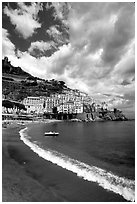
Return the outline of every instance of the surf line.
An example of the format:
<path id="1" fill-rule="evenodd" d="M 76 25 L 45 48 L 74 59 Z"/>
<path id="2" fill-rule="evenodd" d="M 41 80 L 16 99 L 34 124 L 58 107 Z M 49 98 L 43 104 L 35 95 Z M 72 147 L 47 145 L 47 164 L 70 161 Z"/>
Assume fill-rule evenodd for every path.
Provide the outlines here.
<path id="1" fill-rule="evenodd" d="M 91 166 L 89 165 L 74 159 L 70 158 L 67 156 L 63 154 L 53 150 L 49 149 L 43 149 L 37 144 L 30 141 L 27 133 L 28 129 L 27 127 L 19 131 L 20 137 L 20 138 L 26 145 L 30 147 L 30 149 L 44 159 L 53 163 L 76 174 L 77 174 L 77 176 L 82 178 L 85 180 L 98 183 L 98 185 L 102 187 L 107 190 L 111 191 L 124 197 L 126 200 L 131 201 L 135 201 L 135 181 L 114 175 L 112 172 L 106 172 L 108 171 L 102 169 L 95 166 Z"/>

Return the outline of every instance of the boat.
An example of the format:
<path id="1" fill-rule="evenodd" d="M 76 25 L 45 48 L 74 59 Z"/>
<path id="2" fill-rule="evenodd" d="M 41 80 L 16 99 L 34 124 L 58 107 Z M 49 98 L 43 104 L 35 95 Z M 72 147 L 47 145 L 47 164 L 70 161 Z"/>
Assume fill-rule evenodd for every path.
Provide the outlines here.
<path id="1" fill-rule="evenodd" d="M 24 122 L 19 122 L 16 124 L 21 125 L 25 125 Z"/>
<path id="2" fill-rule="evenodd" d="M 76 119 L 71 119 L 72 122 L 83 122 L 79 119 L 75 118 Z"/>
<path id="3" fill-rule="evenodd" d="M 60 134 L 57 132 L 45 132 L 44 135 L 47 136 L 58 136 Z"/>

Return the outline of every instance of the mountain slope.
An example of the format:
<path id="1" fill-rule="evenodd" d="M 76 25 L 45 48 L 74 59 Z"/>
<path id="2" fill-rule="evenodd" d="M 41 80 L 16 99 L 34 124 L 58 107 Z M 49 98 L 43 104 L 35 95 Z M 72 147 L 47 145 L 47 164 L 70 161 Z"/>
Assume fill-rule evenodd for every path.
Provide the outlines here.
<path id="1" fill-rule="evenodd" d="M 53 79 L 48 81 L 48 80 L 41 79 L 36 77 L 34 77 L 28 73 L 24 71 L 19 67 L 15 67 L 10 64 L 7 57 L 5 57 L 3 61 L 2 59 L 2 90 L 3 98 L 5 98 L 9 100 L 22 101 L 25 97 L 30 96 L 50 96 L 50 94 L 55 93 L 60 93 L 65 89 L 70 89 L 64 84 L 66 83 L 62 81 L 58 81 Z"/>

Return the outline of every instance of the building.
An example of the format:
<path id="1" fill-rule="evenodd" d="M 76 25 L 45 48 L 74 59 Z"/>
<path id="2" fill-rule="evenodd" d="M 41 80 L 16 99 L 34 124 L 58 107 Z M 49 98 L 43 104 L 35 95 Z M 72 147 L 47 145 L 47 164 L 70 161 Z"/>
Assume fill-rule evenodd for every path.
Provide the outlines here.
<path id="1" fill-rule="evenodd" d="M 42 113 L 53 113 L 53 109 L 56 108 L 58 113 L 83 113 L 84 111 L 84 104 L 92 104 L 94 100 L 85 93 L 78 90 L 66 90 L 62 93 L 55 93 L 50 95 L 50 97 L 28 97 L 23 100 L 23 103 L 27 109 L 27 113 L 37 113 L 35 114 Z"/>
<path id="2" fill-rule="evenodd" d="M 72 101 L 67 101 L 69 102 L 62 103 L 57 106 L 57 110 L 59 114 L 60 112 L 63 113 L 68 113 L 66 114 L 70 113 L 73 113 L 74 111 L 74 102 Z"/>
<path id="3" fill-rule="evenodd" d="M 83 113 L 84 111 L 84 106 L 82 101 L 75 101 L 74 104 L 74 113 Z"/>
<path id="4" fill-rule="evenodd" d="M 43 113 L 44 109 L 44 98 L 42 97 L 31 97 L 33 96 L 25 98 L 22 102 L 25 106 L 26 110 L 27 108 L 27 113 L 31 114 L 29 113 L 34 113 L 38 114 L 39 113 Z"/>
<path id="5" fill-rule="evenodd" d="M 57 107 L 57 110 L 59 114 L 60 112 L 69 114 L 74 113 L 83 113 L 83 104 L 81 102 L 73 101 L 67 101 L 67 102 L 59 104 Z"/>

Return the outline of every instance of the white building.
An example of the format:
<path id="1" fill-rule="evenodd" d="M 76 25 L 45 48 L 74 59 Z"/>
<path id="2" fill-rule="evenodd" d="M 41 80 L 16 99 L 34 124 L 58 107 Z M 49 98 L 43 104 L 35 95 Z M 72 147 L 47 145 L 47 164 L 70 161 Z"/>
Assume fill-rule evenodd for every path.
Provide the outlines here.
<path id="1" fill-rule="evenodd" d="M 63 103 L 61 103 L 61 104 L 57 106 L 57 110 L 58 112 L 67 113 L 73 113 L 74 111 L 74 102 L 70 101 L 67 102 Z"/>
<path id="2" fill-rule="evenodd" d="M 69 114 L 74 113 L 83 113 L 83 103 L 76 101 L 67 101 L 67 102 L 59 104 L 57 107 L 57 111 L 59 112 L 66 113 L 71 113 Z"/>
<path id="3" fill-rule="evenodd" d="M 44 98 L 42 97 L 34 97 L 30 96 L 32 97 L 28 97 L 24 99 L 22 103 L 24 104 L 26 109 L 27 109 L 27 113 L 43 113 L 44 109 Z"/>
<path id="4" fill-rule="evenodd" d="M 50 97 L 28 97 L 23 100 L 23 103 L 27 109 L 27 113 L 47 113 L 51 113 L 53 112 L 53 108 L 56 107 L 58 112 L 69 113 L 82 113 L 84 112 L 83 103 L 88 104 L 92 103 L 93 101 L 94 100 L 85 93 L 77 90 L 65 90 L 65 92 L 60 94 L 56 93 L 55 94 L 51 94 Z"/>
<path id="5" fill-rule="evenodd" d="M 83 102 L 79 101 L 75 101 L 74 104 L 74 112 L 77 113 L 83 113 L 84 111 Z"/>

